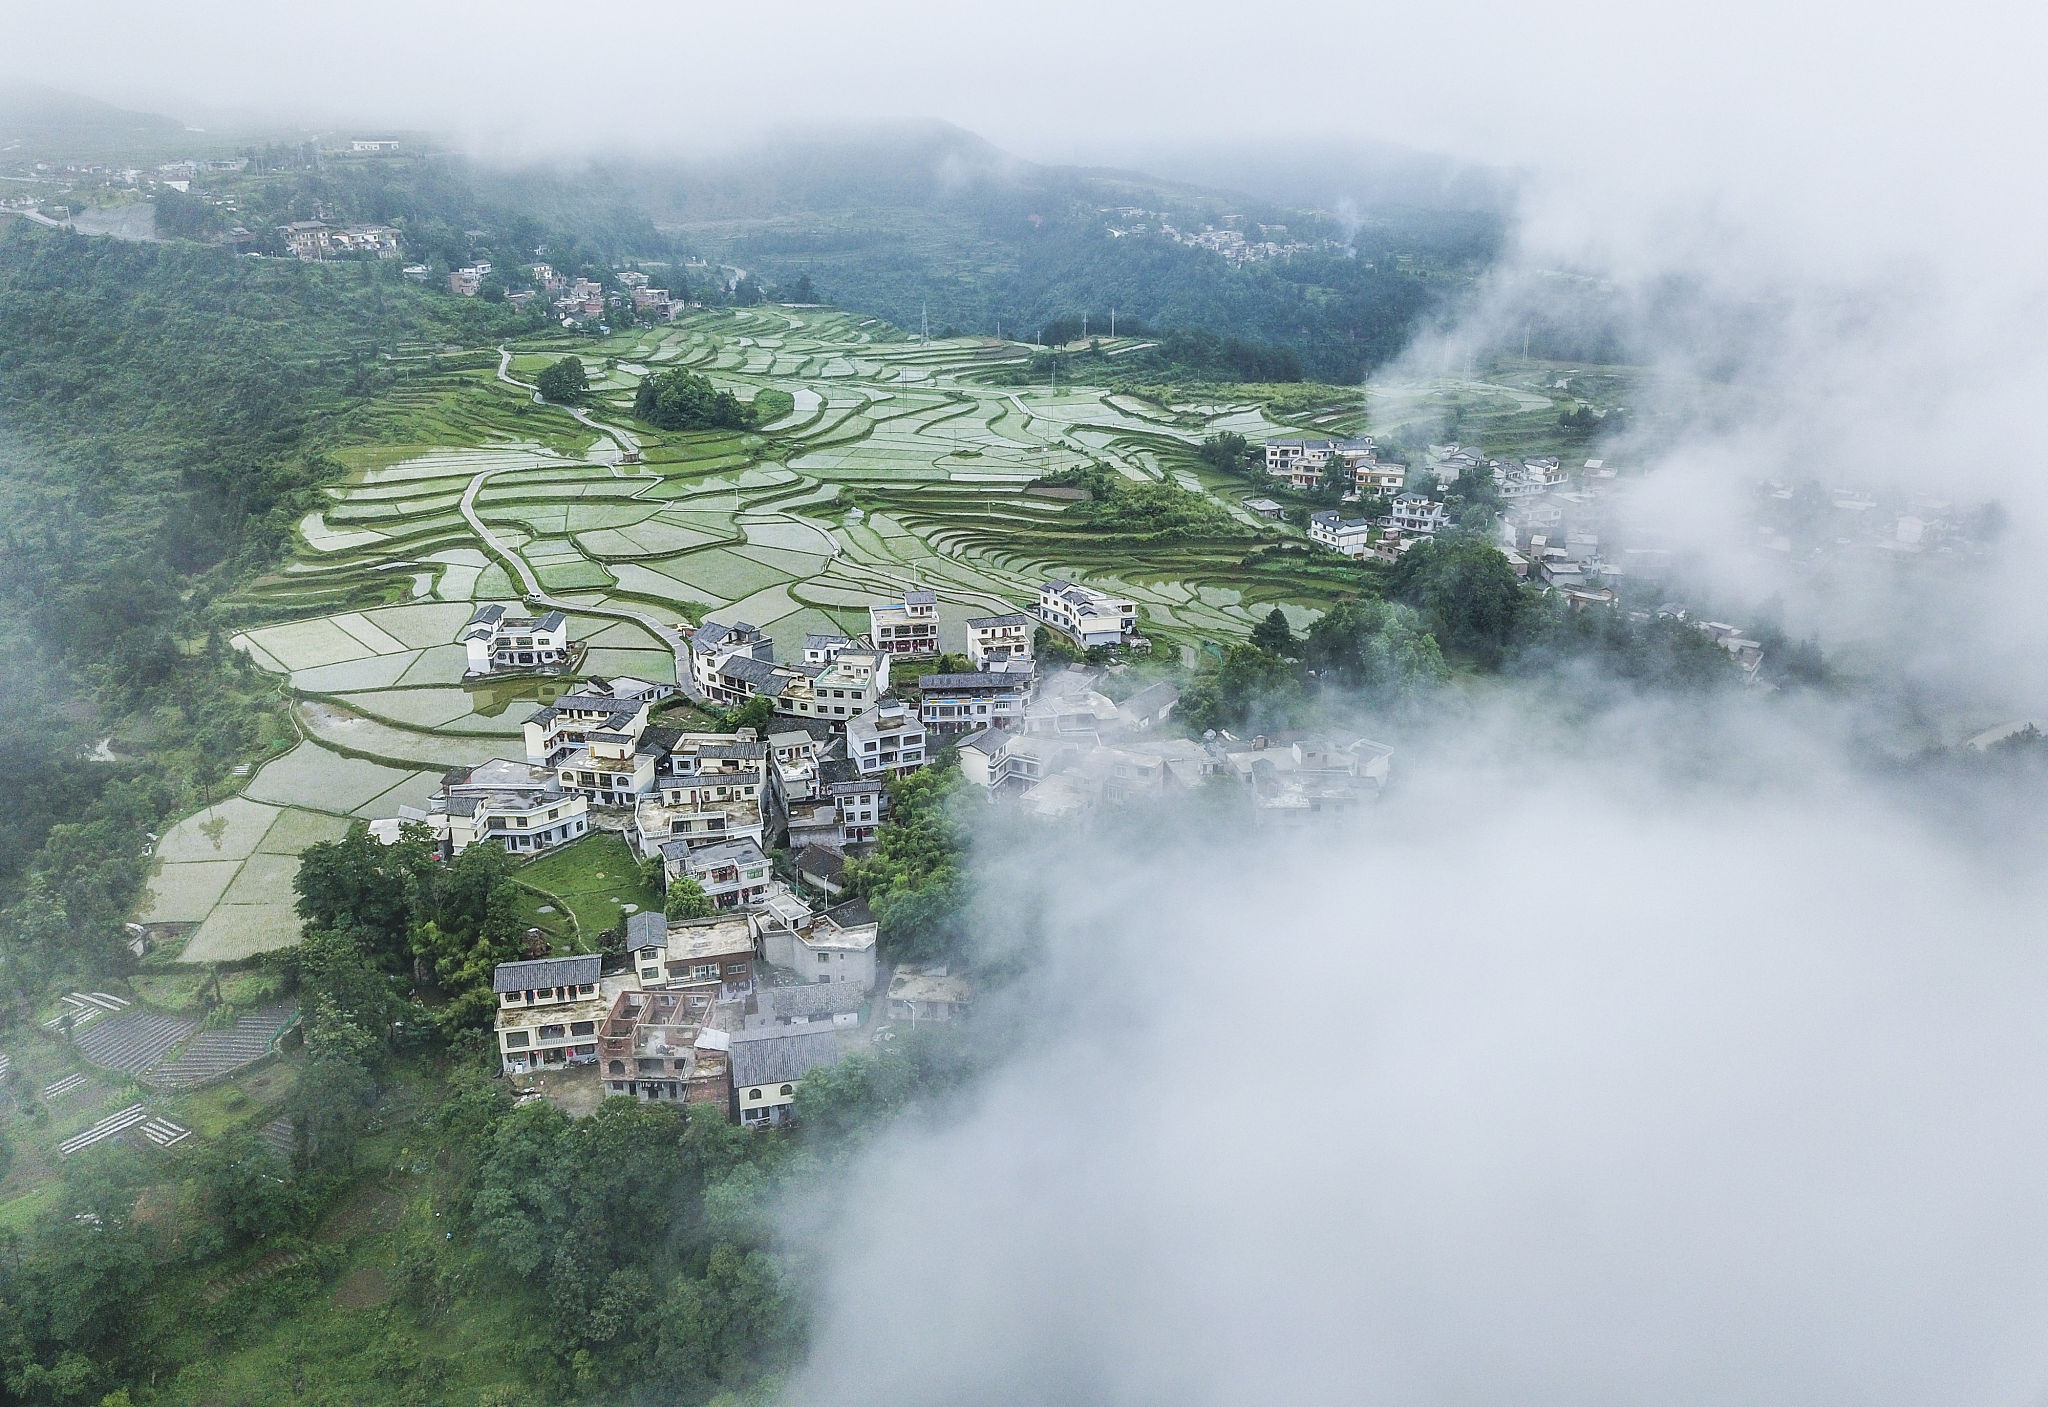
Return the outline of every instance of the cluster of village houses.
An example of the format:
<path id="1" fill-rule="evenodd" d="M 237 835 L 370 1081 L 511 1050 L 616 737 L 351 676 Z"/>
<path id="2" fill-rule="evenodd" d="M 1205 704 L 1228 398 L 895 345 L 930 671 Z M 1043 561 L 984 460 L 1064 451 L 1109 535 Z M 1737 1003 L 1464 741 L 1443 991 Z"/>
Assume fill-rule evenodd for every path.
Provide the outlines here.
<path id="1" fill-rule="evenodd" d="M 1656 579 L 1671 554 L 1657 548 L 1606 548 L 1609 493 L 1618 475 L 1601 459 L 1588 459 L 1575 477 L 1554 457 L 1507 461 L 1491 459 L 1455 443 L 1431 448 L 1428 473 L 1440 487 L 1469 475 L 1488 474 L 1503 507 L 1494 524 L 1496 543 L 1517 575 L 1577 608 L 1619 605 L 1617 581 L 1630 574 Z M 1347 484 L 1346 501 L 1382 500 L 1388 511 L 1375 518 L 1329 508 L 1310 515 L 1307 526 L 1311 541 L 1350 557 L 1390 562 L 1449 526 L 1444 505 L 1430 495 L 1409 489 L 1407 465 L 1383 460 L 1371 438 L 1277 439 L 1265 444 L 1265 472 L 1298 493 L 1319 487 L 1334 467 Z M 1762 645 L 1729 623 L 1693 619 L 1682 603 L 1666 602 L 1656 613 L 1692 624 L 1718 643 L 1751 682 L 1761 679 Z M 1268 499 L 1251 499 L 1245 506 L 1265 516 L 1280 517 L 1283 505 Z M 1910 527 L 1902 520 L 1901 541 Z"/>
<path id="2" fill-rule="evenodd" d="M 1082 647 L 1139 645 L 1137 603 L 1068 581 L 1052 580 L 1028 610 L 965 618 L 946 629 L 962 631 L 969 669 L 929 673 L 942 645 L 937 593 L 917 587 L 870 606 L 865 636 L 806 635 L 800 660 L 779 661 L 769 635 L 747 623 L 705 623 L 689 633 L 686 667 L 696 695 L 728 708 L 766 697 L 775 721 L 763 731 L 693 732 L 656 718 L 678 684 L 588 677 L 523 721 L 524 754 L 451 771 L 431 801 L 372 826 L 386 840 L 407 822 L 426 826 L 446 856 L 485 840 L 520 855 L 544 852 L 601 828 L 620 832 L 642 862 L 658 857 L 665 881 L 694 880 L 715 907 L 713 918 L 672 922 L 658 912 L 629 915 L 623 964 L 592 956 L 512 962 L 497 969 L 498 1045 L 508 1074 L 590 1067 L 609 1094 L 722 1104 L 747 1125 L 783 1120 L 803 1076 L 870 1038 L 866 1022 L 950 1021 L 971 1007 L 974 990 L 962 974 L 898 965 L 877 993 L 876 923 L 863 902 L 845 894 L 845 858 L 871 843 L 889 815 L 888 779 L 926 767 L 942 743 L 955 745 L 965 779 L 983 797 L 1071 823 L 1219 781 L 1253 824 L 1291 824 L 1373 800 L 1386 782 L 1391 749 L 1366 739 L 1167 737 L 1179 692 L 1166 681 L 1124 692 L 1122 664 L 1037 667 L 1033 632 L 1049 626 Z M 472 677 L 569 673 L 581 653 L 561 612 L 531 617 L 481 605 L 458 634 Z M 779 877 L 768 851 L 783 846 L 793 859 Z"/>
<path id="3" fill-rule="evenodd" d="M 507 292 L 506 301 L 522 308 L 544 299 L 556 317 L 567 326 L 602 317 L 607 307 L 604 284 L 584 277 L 563 275 L 547 263 L 535 263 L 524 270 L 534 287 Z M 661 288 L 651 287 L 649 275 L 634 269 L 618 273 L 617 280 L 626 290 L 636 314 L 658 321 L 671 321 L 687 309 L 687 303 Z M 478 261 L 448 273 L 448 291 L 458 296 L 476 296 L 494 267 L 489 261 Z M 428 272 L 425 266 L 409 266 L 405 272 L 424 278 Z"/>
<path id="4" fill-rule="evenodd" d="M 687 692 L 728 710 L 766 698 L 773 722 L 760 731 L 694 732 L 658 719 L 679 684 L 589 677 L 524 720 L 524 754 L 450 772 L 433 800 L 377 827 L 388 838 L 403 821 L 427 825 L 446 855 L 487 839 L 518 855 L 542 852 L 601 828 L 620 832 L 642 862 L 658 858 L 665 882 L 694 881 L 711 901 L 713 917 L 680 921 L 649 911 L 627 916 L 623 957 L 542 957 L 497 968 L 498 1046 L 508 1074 L 574 1069 L 613 1095 L 718 1105 L 746 1126 L 783 1122 L 805 1076 L 899 1023 L 958 1019 L 975 1000 L 969 979 L 941 968 L 879 968 L 875 916 L 845 889 L 845 858 L 871 843 L 889 815 L 888 780 L 923 768 L 948 745 L 975 792 L 1043 819 L 1075 825 L 1135 804 L 1213 786 L 1253 825 L 1296 825 L 1372 801 L 1386 784 L 1392 749 L 1362 737 L 1190 738 L 1167 726 L 1180 700 L 1170 681 L 1129 689 L 1125 664 L 1040 666 L 1033 643 L 1040 627 L 1115 658 L 1145 649 L 1136 602 L 1070 581 L 1047 580 L 1028 609 L 948 621 L 946 645 L 962 644 L 969 668 L 937 672 L 942 630 L 938 593 L 915 587 L 868 606 L 865 635 L 807 634 L 799 658 L 780 659 L 769 633 L 745 622 L 705 623 L 687 633 Z M 1596 535 L 1571 517 L 1595 504 L 1604 466 L 1592 460 L 1575 488 L 1554 459 L 1501 464 L 1452 445 L 1431 452 L 1437 482 L 1489 472 L 1506 502 L 1499 540 L 1519 572 L 1583 605 L 1614 600 Z M 1296 487 L 1321 482 L 1332 458 L 1342 459 L 1358 497 L 1388 500 L 1387 516 L 1354 524 L 1337 511 L 1310 519 L 1312 538 L 1348 555 L 1398 551 L 1443 529 L 1440 502 L 1405 490 L 1406 466 L 1380 460 L 1370 440 L 1285 440 L 1266 446 L 1268 471 Z M 480 606 L 458 634 L 470 676 L 573 673 L 582 653 L 563 612 L 526 617 L 495 604 Z M 1752 672 L 1761 648 L 1730 625 L 1695 621 Z M 769 856 L 778 848 L 791 857 L 782 875 Z"/>

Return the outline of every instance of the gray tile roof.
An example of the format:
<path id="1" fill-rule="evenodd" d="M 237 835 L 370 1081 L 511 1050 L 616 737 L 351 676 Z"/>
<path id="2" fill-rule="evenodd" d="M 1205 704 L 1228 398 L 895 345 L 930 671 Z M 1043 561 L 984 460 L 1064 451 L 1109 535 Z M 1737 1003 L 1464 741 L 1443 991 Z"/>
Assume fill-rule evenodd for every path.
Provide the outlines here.
<path id="1" fill-rule="evenodd" d="M 845 856 L 817 845 L 807 845 L 795 856 L 794 865 L 799 873 L 829 879 L 837 879 L 844 873 Z"/>
<path id="2" fill-rule="evenodd" d="M 773 1027 L 732 1033 L 731 1067 L 734 1087 L 794 1082 L 813 1070 L 837 1062 L 844 1048 L 835 1030 L 813 1031 L 806 1028 Z"/>
<path id="3" fill-rule="evenodd" d="M 1029 682 L 1025 677 L 976 672 L 923 675 L 918 677 L 918 688 L 924 692 L 998 692 L 1023 688 Z"/>
<path id="4" fill-rule="evenodd" d="M 987 628 L 999 626 L 1020 625 L 1030 625 L 1030 618 L 1020 612 L 1000 615 L 968 618 L 965 623 L 970 628 Z"/>
<path id="5" fill-rule="evenodd" d="M 774 680 L 778 674 L 778 666 L 771 662 L 760 660 L 750 656 L 740 655 L 729 659 L 719 666 L 719 674 L 740 680 L 758 687 Z"/>
<path id="6" fill-rule="evenodd" d="M 594 954 L 498 964 L 494 969 L 493 988 L 495 993 L 518 992 L 597 983 L 601 967 L 601 958 Z"/>
<path id="7" fill-rule="evenodd" d="M 849 1012 L 857 1012 L 864 1003 L 864 994 L 858 984 L 850 982 L 813 982 L 798 986 L 761 988 L 756 993 L 756 1008 L 759 1015 L 772 1019 L 786 1021 L 797 1018 L 814 1019 Z"/>
<path id="8" fill-rule="evenodd" d="M 860 927 L 875 923 L 875 918 L 865 899 L 856 898 L 838 905 L 826 911 L 821 917 L 842 929 Z"/>
<path id="9" fill-rule="evenodd" d="M 903 601 L 905 605 L 935 605 L 938 599 L 935 590 L 919 588 L 906 590 L 903 594 Z"/>
<path id="10" fill-rule="evenodd" d="M 628 951 L 639 951 L 649 947 L 662 947 L 666 944 L 667 920 L 663 912 L 642 910 L 627 916 L 626 930 Z"/>

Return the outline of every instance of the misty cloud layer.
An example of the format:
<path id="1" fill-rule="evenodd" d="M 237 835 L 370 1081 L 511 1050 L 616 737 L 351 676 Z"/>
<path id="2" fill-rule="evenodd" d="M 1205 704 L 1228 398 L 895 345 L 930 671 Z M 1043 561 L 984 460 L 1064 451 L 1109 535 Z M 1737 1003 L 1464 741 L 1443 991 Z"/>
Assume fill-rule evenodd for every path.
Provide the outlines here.
<path id="1" fill-rule="evenodd" d="M 1042 1404 L 1864 1403 L 1876 1407 L 2037 1402 L 2048 1383 L 2048 974 L 2037 810 L 1979 817 L 1967 835 L 1859 774 L 1844 740 L 1861 722 L 1742 702 L 1723 715 L 1615 714 L 1563 747 L 1531 694 L 1485 716 L 1479 753 L 1403 747 L 1385 805 L 1304 839 L 1163 833 L 1135 851 L 1057 841 L 990 859 L 1004 902 L 1043 925 L 1046 967 L 1010 999 L 1029 1007 L 1020 1048 L 953 1118 L 885 1138 L 835 1191 L 811 1356 L 789 1394 L 800 1405 Z M 237 0 L 161 9 L 88 0 L 0 15 L 0 51 L 109 98 L 184 112 L 306 111 L 447 130 L 495 154 L 702 149 L 791 121 L 939 115 L 1029 158 L 1120 162 L 1135 145 L 1311 136 L 1400 142 L 1529 172 L 1503 291 L 1560 270 L 1613 283 L 1626 303 L 1672 277 L 1699 281 L 1718 306 L 1767 311 L 1767 337 L 1636 325 L 1632 350 L 1674 375 L 1713 365 L 1762 409 L 1644 452 L 1643 521 L 1704 563 L 1704 586 L 1740 603 L 1782 593 L 1788 630 L 1856 642 L 1867 683 L 1937 686 L 1958 718 L 2048 714 L 2041 543 L 2048 538 L 2048 267 L 2038 253 L 2048 197 L 2038 6 L 1510 5 L 1040 6 L 981 11 L 925 3 L 781 10 L 363 4 L 322 21 Z M 1759 562 L 1739 508 L 1749 479 L 1796 476 L 2003 502 L 2013 521 L 2002 554 L 1975 573 L 1814 581 Z M 1504 292 L 1416 354 L 1414 366 L 1500 340 L 1523 310 Z M 546 89 L 554 40 L 627 51 L 563 100 Z"/>
<path id="2" fill-rule="evenodd" d="M 791 1394 L 798 1403 L 1440 1403 L 1468 1401 L 1989 1403 L 2034 1400 L 2048 1377 L 2048 1216 L 2037 1174 L 2048 1145 L 2048 957 L 2039 944 L 2040 880 L 2012 881 L 2009 861 L 1937 842 L 1897 798 L 1861 784 L 1813 734 L 1745 721 L 1704 724 L 1731 767 L 1682 784 L 1629 742 L 1599 761 L 1520 749 L 1504 719 L 1484 760 L 1415 762 L 1379 811 L 1309 839 L 1169 836 L 1133 852 L 1075 843 L 989 861 L 1033 870 L 1001 900 L 1043 917 L 1050 955 L 1024 1049 L 956 1122 L 886 1143 L 847 1192 L 810 1365 Z M 1614 718 L 1614 738 L 1644 738 L 1681 717 Z"/>

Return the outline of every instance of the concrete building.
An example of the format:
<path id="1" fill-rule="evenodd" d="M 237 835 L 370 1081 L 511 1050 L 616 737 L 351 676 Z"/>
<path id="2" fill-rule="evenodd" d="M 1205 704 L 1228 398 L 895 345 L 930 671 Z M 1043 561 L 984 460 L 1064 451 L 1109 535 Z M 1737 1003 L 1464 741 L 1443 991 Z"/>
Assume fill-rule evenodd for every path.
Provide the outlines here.
<path id="1" fill-rule="evenodd" d="M 736 840 L 693 846 L 685 839 L 674 839 L 660 845 L 665 875 L 670 883 L 686 878 L 696 881 L 719 909 L 746 908 L 759 902 L 767 894 L 772 870 L 758 843 L 753 840 Z"/>
<path id="2" fill-rule="evenodd" d="M 641 986 L 650 990 L 696 990 L 711 1000 L 739 1000 L 754 988 L 756 943 L 754 924 L 746 914 L 723 914 L 696 920 L 669 920 L 662 913 L 649 911 L 628 915 L 626 947 Z"/>
<path id="3" fill-rule="evenodd" d="M 598 988 L 601 959 L 595 955 L 498 964 L 493 973 L 493 989 L 498 1001 L 495 1023 L 503 1070 L 510 1075 L 535 1070 L 597 1061 L 597 1026 L 604 1019 L 608 1004 Z"/>
<path id="4" fill-rule="evenodd" d="M 408 815 L 402 807 L 399 820 L 419 820 L 431 828 L 445 858 L 451 858 L 478 841 L 494 841 L 512 854 L 532 854 L 558 846 L 585 835 L 588 828 L 588 801 L 583 795 L 565 791 L 553 769 L 505 759 L 494 759 L 473 767 L 456 769 L 444 776 L 442 789 L 430 800 L 425 812 Z"/>
<path id="5" fill-rule="evenodd" d="M 944 735 L 986 727 L 1007 728 L 1020 721 L 1030 700 L 1032 677 L 1027 671 L 921 675 L 918 680 L 921 720 L 927 732 Z"/>
<path id="6" fill-rule="evenodd" d="M 574 642 L 569 641 L 567 615 L 556 610 L 537 618 L 511 616 L 502 605 L 488 604 L 477 608 L 456 638 L 466 649 L 465 679 L 496 673 L 549 671 L 570 665 Z"/>
<path id="7" fill-rule="evenodd" d="M 652 791 L 637 802 L 632 837 L 636 852 L 646 857 L 677 838 L 693 846 L 742 839 L 764 844 L 766 835 L 768 745 L 744 730 L 736 734 L 683 733 L 656 756 Z"/>
<path id="8" fill-rule="evenodd" d="M 1032 656 L 1032 620 L 1021 612 L 1000 615 L 969 618 L 966 622 L 968 658 L 977 670 L 986 670 L 991 664 L 1014 660 L 1029 660 Z"/>
<path id="9" fill-rule="evenodd" d="M 1324 510 L 1312 514 L 1307 522 L 1310 539 L 1321 545 L 1353 558 L 1364 558 L 1371 550 L 1372 522 L 1365 518 L 1346 519 L 1338 510 Z"/>
<path id="10" fill-rule="evenodd" d="M 1120 645 L 1136 633 L 1137 602 L 1054 578 L 1043 584 L 1034 611 L 1039 620 L 1059 630 L 1084 647 Z"/>
<path id="11" fill-rule="evenodd" d="M 703 989 L 666 991 L 624 990 L 616 996 L 599 1030 L 599 1064 L 606 1094 L 656 1102 L 675 1102 L 715 1106 L 725 1115 L 730 1105 L 730 1033 L 711 1025 L 716 1007 L 715 997 Z"/>
<path id="12" fill-rule="evenodd" d="M 760 917 L 761 952 L 767 963 L 793 973 L 805 983 L 850 984 L 863 994 L 873 989 L 876 977 L 877 922 L 864 900 L 852 899 L 817 914 L 793 894 L 783 893 L 765 907 Z"/>
<path id="13" fill-rule="evenodd" d="M 864 776 L 900 775 L 920 769 L 926 763 L 926 732 L 923 724 L 900 699 L 886 697 L 873 709 L 847 722 L 846 739 L 848 758 Z"/>
<path id="14" fill-rule="evenodd" d="M 933 590 L 918 588 L 904 590 L 900 601 L 869 606 L 870 628 L 869 637 L 875 648 L 893 655 L 929 655 L 939 653 L 937 597 Z"/>
<path id="15" fill-rule="evenodd" d="M 889 983 L 886 1005 L 888 1018 L 893 1021 L 906 1021 L 914 1025 L 921 1021 L 947 1022 L 959 1019 L 970 1012 L 974 999 L 973 985 L 963 977 L 952 975 L 946 966 L 917 966 L 905 964 L 897 968 Z"/>

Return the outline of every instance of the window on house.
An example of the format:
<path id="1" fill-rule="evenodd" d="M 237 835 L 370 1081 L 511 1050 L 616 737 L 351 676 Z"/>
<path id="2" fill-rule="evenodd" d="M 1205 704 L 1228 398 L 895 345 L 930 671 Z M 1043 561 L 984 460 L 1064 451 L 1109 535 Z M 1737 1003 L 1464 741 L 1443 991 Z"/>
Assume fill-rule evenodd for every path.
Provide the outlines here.
<path id="1" fill-rule="evenodd" d="M 512 1031 L 505 1034 L 505 1043 L 508 1048 L 523 1048 L 529 1045 L 529 1034 L 524 1031 Z"/>
<path id="2" fill-rule="evenodd" d="M 763 1091 L 760 1087 L 749 1090 L 748 1097 L 750 1101 L 759 1101 L 763 1096 Z"/>

